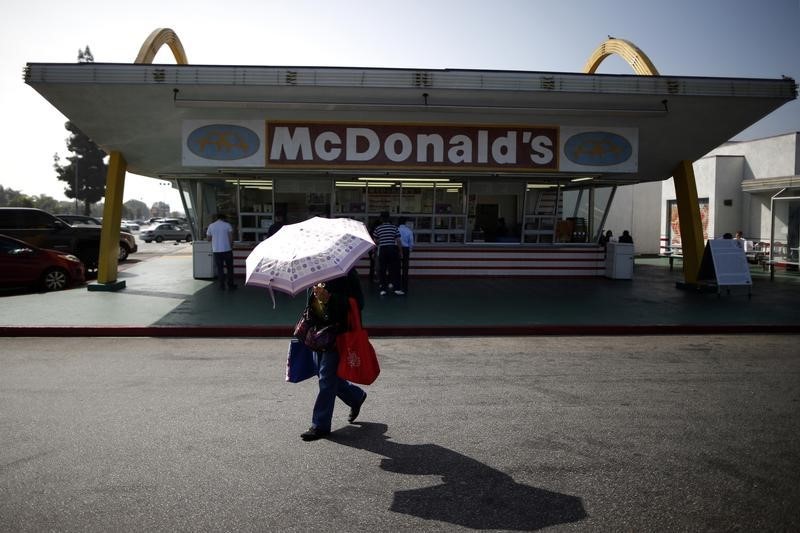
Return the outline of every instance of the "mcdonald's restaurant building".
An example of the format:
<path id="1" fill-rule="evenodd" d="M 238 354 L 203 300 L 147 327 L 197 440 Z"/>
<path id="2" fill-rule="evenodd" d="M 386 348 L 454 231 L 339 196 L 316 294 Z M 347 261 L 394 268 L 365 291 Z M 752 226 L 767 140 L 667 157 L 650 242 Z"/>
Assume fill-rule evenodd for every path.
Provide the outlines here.
<path id="1" fill-rule="evenodd" d="M 603 250 L 595 244 L 620 186 L 660 182 L 674 176 L 678 205 L 697 215 L 698 202 L 691 163 L 796 96 L 794 80 L 660 76 L 643 52 L 627 41 L 612 38 L 592 53 L 583 73 L 460 70 L 190 65 L 179 39 L 171 30 L 157 30 L 146 40 L 134 64 L 27 64 L 24 80 L 110 154 L 105 220 L 120 221 L 125 171 L 170 181 L 179 189 L 195 237 L 202 239 L 216 212 L 226 213 L 236 229 L 236 258 L 242 273 L 244 259 L 279 215 L 290 224 L 312 216 L 347 217 L 372 225 L 382 212 L 407 219 L 418 241 L 412 260 L 411 276 L 600 276 L 604 273 Z M 116 254 L 105 249 L 119 225 L 104 227 L 99 283 L 116 282 Z M 595 75 L 598 63 L 612 52 L 626 58 L 636 70 L 632 75 Z M 681 232 L 685 246 L 703 245 L 698 216 L 682 213 Z M 164 43 L 172 49 L 178 64 L 149 64 Z"/>

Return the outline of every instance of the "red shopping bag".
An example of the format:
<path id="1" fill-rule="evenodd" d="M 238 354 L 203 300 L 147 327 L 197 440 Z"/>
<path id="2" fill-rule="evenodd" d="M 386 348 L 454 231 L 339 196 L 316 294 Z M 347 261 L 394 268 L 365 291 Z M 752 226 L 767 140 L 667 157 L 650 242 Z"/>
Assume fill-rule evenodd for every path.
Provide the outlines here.
<path id="1" fill-rule="evenodd" d="M 350 298 L 348 315 L 349 331 L 338 334 L 336 343 L 339 355 L 339 363 L 336 374 L 341 378 L 351 382 L 368 385 L 376 380 L 380 372 L 380 368 L 375 351 L 368 338 L 367 331 L 362 328 L 360 313 L 357 302 L 354 298 Z"/>

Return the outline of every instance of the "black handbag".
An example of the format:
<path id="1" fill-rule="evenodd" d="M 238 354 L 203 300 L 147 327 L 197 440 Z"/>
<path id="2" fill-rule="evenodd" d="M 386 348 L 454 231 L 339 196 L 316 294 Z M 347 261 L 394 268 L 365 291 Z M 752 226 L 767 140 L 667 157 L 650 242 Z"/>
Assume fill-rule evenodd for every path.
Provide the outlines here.
<path id="1" fill-rule="evenodd" d="M 310 305 L 303 310 L 292 335 L 313 351 L 325 351 L 334 345 L 337 334 L 337 329 L 335 325 L 321 325 L 317 323 L 314 317 Z"/>

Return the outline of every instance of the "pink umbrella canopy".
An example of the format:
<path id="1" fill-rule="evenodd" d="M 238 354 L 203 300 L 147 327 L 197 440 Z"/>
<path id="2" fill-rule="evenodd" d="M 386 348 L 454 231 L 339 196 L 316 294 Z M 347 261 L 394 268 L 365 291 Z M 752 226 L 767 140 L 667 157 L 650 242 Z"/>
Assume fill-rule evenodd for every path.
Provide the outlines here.
<path id="1" fill-rule="evenodd" d="M 271 237 L 258 244 L 246 258 L 246 284 L 282 291 L 293 296 L 315 284 L 345 275 L 362 256 L 376 246 L 363 222 L 345 218 L 332 219 L 315 217 L 299 223 L 286 225 Z"/>

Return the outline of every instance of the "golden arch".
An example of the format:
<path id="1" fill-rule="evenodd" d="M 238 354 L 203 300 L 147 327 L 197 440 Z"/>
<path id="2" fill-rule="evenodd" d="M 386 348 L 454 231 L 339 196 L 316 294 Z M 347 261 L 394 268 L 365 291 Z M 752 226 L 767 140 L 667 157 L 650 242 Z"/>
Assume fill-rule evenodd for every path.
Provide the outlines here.
<path id="1" fill-rule="evenodd" d="M 584 66 L 583 72 L 587 74 L 593 74 L 604 59 L 610 55 L 616 54 L 623 58 L 633 69 L 636 74 L 641 75 L 659 75 L 658 71 L 649 58 L 644 52 L 631 42 L 626 40 L 609 37 L 609 39 L 602 43 L 592 54 Z"/>
<path id="2" fill-rule="evenodd" d="M 123 154 L 118 151 L 111 151 L 108 166 L 103 218 L 111 223 L 104 223 L 101 232 L 101 240 L 98 267 L 97 285 L 89 285 L 89 290 L 108 290 L 115 291 L 125 287 L 125 281 L 117 281 L 118 269 L 119 236 L 125 175 L 127 170 L 127 163 Z M 169 46 L 177 63 L 185 66 L 188 62 L 183 46 L 175 32 L 168 28 L 156 28 L 143 43 L 135 60 L 134 64 L 151 64 L 158 50 L 165 44 Z"/>
<path id="3" fill-rule="evenodd" d="M 180 40 L 173 30 L 169 28 L 156 28 L 143 43 L 137 56 L 134 62 L 136 64 L 151 64 L 158 50 L 165 44 L 169 46 L 176 60 L 177 64 L 188 64 L 186 54 Z"/>

